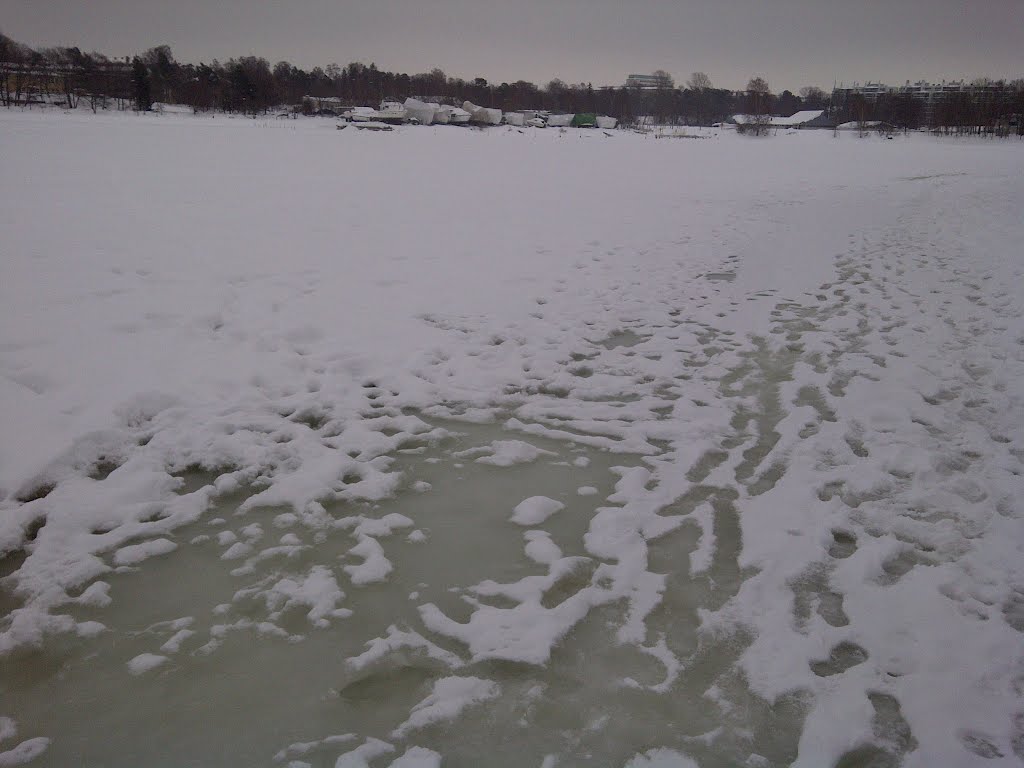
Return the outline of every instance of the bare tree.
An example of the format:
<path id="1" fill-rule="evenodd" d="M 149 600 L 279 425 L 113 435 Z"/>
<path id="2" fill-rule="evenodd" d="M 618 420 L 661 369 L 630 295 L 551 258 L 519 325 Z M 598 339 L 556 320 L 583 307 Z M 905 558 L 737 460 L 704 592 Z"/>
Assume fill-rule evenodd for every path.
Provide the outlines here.
<path id="1" fill-rule="evenodd" d="M 675 87 L 674 78 L 669 73 L 661 69 L 657 69 L 652 74 L 653 77 L 657 78 L 658 84 L 658 89 L 670 90 Z"/>
<path id="2" fill-rule="evenodd" d="M 692 73 L 692 74 L 687 83 L 687 87 L 692 90 L 699 92 L 709 90 L 713 87 L 711 79 L 706 73 L 699 71 Z"/>
<path id="3" fill-rule="evenodd" d="M 804 106 L 813 109 L 820 109 L 824 108 L 826 104 L 827 94 L 820 88 L 816 86 L 806 86 L 800 89 L 799 94 L 804 103 Z"/>
<path id="4" fill-rule="evenodd" d="M 703 71 L 693 72 L 687 83 L 687 87 L 692 93 L 693 102 L 697 113 L 697 120 L 700 125 L 704 125 L 709 122 L 707 118 L 709 110 L 709 93 L 713 86 L 710 77 Z"/>
<path id="5" fill-rule="evenodd" d="M 746 130 L 759 136 L 767 133 L 771 122 L 770 106 L 771 102 L 771 92 L 767 81 L 758 75 L 749 80 L 746 91 L 747 113 Z"/>

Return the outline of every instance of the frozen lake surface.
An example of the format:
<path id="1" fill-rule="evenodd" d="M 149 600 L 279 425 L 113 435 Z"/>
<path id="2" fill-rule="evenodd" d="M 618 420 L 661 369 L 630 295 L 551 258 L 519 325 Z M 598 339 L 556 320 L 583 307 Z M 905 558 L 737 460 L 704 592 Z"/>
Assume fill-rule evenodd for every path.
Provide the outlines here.
<path id="1" fill-rule="evenodd" d="M 700 142 L 663 141 L 624 132 L 404 128 L 384 135 L 335 131 L 332 122 L 0 112 L 6 170 L 0 178 L 0 578 L 0 765 L 205 766 L 776 766 L 1019 765 L 1024 758 L 1024 461 L 1024 144 L 909 137 L 886 141 L 803 131 L 754 140 L 719 132 Z"/>

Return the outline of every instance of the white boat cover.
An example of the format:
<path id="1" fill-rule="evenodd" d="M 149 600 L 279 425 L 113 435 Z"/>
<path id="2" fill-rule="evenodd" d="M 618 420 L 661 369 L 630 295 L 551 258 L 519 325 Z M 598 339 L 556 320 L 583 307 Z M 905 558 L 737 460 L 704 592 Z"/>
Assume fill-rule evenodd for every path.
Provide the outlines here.
<path id="1" fill-rule="evenodd" d="M 478 106 L 469 101 L 465 101 L 462 108 L 469 113 L 471 122 L 493 125 L 500 125 L 502 120 L 502 111 L 498 109 L 488 108 Z"/>
<path id="2" fill-rule="evenodd" d="M 435 122 L 439 109 L 439 105 L 432 103 L 428 103 L 412 98 L 407 98 L 403 105 L 409 117 L 416 119 L 421 125 L 429 125 Z"/>
<path id="3" fill-rule="evenodd" d="M 550 127 L 570 127 L 575 114 L 550 114 L 547 119 L 547 125 Z"/>

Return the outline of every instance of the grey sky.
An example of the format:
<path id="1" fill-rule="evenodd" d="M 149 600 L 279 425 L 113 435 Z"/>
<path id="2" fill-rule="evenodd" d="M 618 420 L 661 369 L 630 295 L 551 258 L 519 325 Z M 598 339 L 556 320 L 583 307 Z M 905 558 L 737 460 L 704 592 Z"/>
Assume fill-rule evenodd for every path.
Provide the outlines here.
<path id="1" fill-rule="evenodd" d="M 597 85 L 620 85 L 628 73 L 664 69 L 683 82 L 694 69 L 707 72 L 716 86 L 740 89 L 753 73 L 765 76 L 775 91 L 812 84 L 830 88 L 834 79 L 888 81 L 1024 76 L 1024 0 L 628 0 L 158 0 L 0 0 L 0 32 L 34 46 L 69 44 L 115 56 L 131 54 L 167 42 L 181 62 L 255 54 L 274 62 L 284 59 L 303 67 L 356 60 L 411 74 L 439 66 L 451 75 L 495 81 L 525 79 L 542 84 L 554 77 Z"/>

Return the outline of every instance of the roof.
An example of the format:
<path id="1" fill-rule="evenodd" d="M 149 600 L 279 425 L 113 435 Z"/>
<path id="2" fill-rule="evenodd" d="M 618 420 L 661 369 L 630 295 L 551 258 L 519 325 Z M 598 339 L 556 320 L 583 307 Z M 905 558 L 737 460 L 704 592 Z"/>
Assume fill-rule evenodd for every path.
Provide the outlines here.
<path id="1" fill-rule="evenodd" d="M 810 122 L 818 118 L 824 114 L 824 110 L 802 110 L 788 117 L 783 117 L 773 116 L 769 118 L 769 125 L 779 127 L 795 126 Z M 733 116 L 733 120 L 738 124 L 745 124 L 754 120 L 753 116 L 740 114 Z"/>

